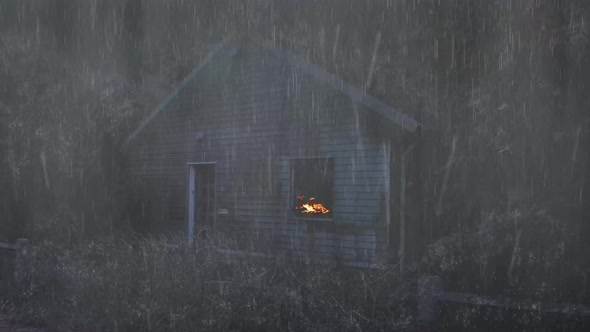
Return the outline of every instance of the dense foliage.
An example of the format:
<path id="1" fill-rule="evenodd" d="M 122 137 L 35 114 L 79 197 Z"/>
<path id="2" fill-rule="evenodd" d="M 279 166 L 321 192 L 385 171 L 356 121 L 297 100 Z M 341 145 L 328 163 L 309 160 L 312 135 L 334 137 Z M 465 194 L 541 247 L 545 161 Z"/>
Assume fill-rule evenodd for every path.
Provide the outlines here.
<path id="1" fill-rule="evenodd" d="M 413 297 L 409 295 L 413 282 L 399 277 L 393 268 L 388 271 L 366 271 L 347 268 L 333 264 L 320 264 L 297 258 L 266 259 L 243 255 L 223 255 L 217 252 L 218 246 L 202 248 L 196 251 L 169 245 L 169 240 L 147 239 L 124 240 L 112 238 L 101 238 L 70 250 L 57 242 L 45 241 L 32 248 L 33 266 L 30 285 L 19 299 L 25 306 L 4 305 L 0 319 L 66 331 L 229 331 L 277 331 L 386 330 L 406 328 L 416 319 L 412 315 Z"/>

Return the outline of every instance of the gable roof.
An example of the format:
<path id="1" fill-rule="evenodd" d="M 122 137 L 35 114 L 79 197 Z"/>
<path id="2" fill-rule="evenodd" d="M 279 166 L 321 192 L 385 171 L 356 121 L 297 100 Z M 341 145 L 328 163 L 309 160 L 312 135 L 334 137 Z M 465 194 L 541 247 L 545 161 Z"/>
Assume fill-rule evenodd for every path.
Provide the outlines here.
<path id="1" fill-rule="evenodd" d="M 353 102 L 363 105 L 402 127 L 404 129 L 411 132 L 416 132 L 420 126 L 416 120 L 352 86 L 341 79 L 318 66 L 305 61 L 295 54 L 287 50 L 275 48 L 270 45 L 259 45 L 276 56 L 286 59 L 290 63 L 315 79 L 328 85 L 348 95 Z M 188 74 L 179 85 L 175 87 L 172 91 L 139 125 L 127 138 L 124 143 L 124 146 L 128 145 L 147 125 L 147 124 L 166 108 L 166 107 L 181 90 L 202 71 L 203 68 L 211 62 L 213 58 L 222 54 L 227 45 L 225 40 L 215 45 L 203 61 Z"/>

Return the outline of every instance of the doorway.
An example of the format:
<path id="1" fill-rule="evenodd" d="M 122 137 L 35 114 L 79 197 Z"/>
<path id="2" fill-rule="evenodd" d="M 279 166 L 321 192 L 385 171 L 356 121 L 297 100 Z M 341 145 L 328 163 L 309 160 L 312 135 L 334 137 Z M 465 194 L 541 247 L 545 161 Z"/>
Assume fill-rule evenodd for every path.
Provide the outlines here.
<path id="1" fill-rule="evenodd" d="M 189 169 L 188 178 L 188 244 L 192 246 L 195 241 L 195 237 L 207 238 L 207 230 L 214 230 L 215 226 L 215 162 L 209 162 L 207 163 L 192 163 L 188 164 Z"/>

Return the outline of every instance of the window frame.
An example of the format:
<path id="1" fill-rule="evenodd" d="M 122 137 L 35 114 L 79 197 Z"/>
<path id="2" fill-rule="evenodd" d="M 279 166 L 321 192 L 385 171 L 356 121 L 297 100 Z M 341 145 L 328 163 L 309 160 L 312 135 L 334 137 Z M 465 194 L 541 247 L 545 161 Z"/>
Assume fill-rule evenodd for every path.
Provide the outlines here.
<path id="1" fill-rule="evenodd" d="M 335 212 L 334 209 L 335 201 L 334 203 L 335 191 L 335 158 L 330 156 L 312 156 L 310 157 L 296 157 L 288 158 L 289 162 L 290 182 L 288 199 L 288 207 L 287 209 L 289 217 L 294 220 L 311 221 L 333 221 Z M 319 203 L 324 203 L 329 210 L 330 208 L 330 213 L 326 214 L 311 214 L 305 215 L 296 212 L 294 205 L 296 197 L 296 183 L 297 171 L 296 173 L 297 162 L 301 162 L 307 160 L 326 160 L 330 164 L 331 182 L 329 190 L 330 196 L 329 202 L 319 200 Z"/>

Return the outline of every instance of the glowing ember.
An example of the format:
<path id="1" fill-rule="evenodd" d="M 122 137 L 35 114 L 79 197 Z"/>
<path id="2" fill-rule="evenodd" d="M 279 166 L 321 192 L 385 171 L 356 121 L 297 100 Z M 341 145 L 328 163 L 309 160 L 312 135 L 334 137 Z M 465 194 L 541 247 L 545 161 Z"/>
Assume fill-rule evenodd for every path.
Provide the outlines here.
<path id="1" fill-rule="evenodd" d="M 316 203 L 315 199 L 314 197 L 310 197 L 309 202 L 304 202 L 304 200 L 305 196 L 298 196 L 297 198 L 299 202 L 299 205 L 294 208 L 302 213 L 309 214 L 325 214 L 330 213 L 330 210 L 325 207 L 322 203 Z"/>

